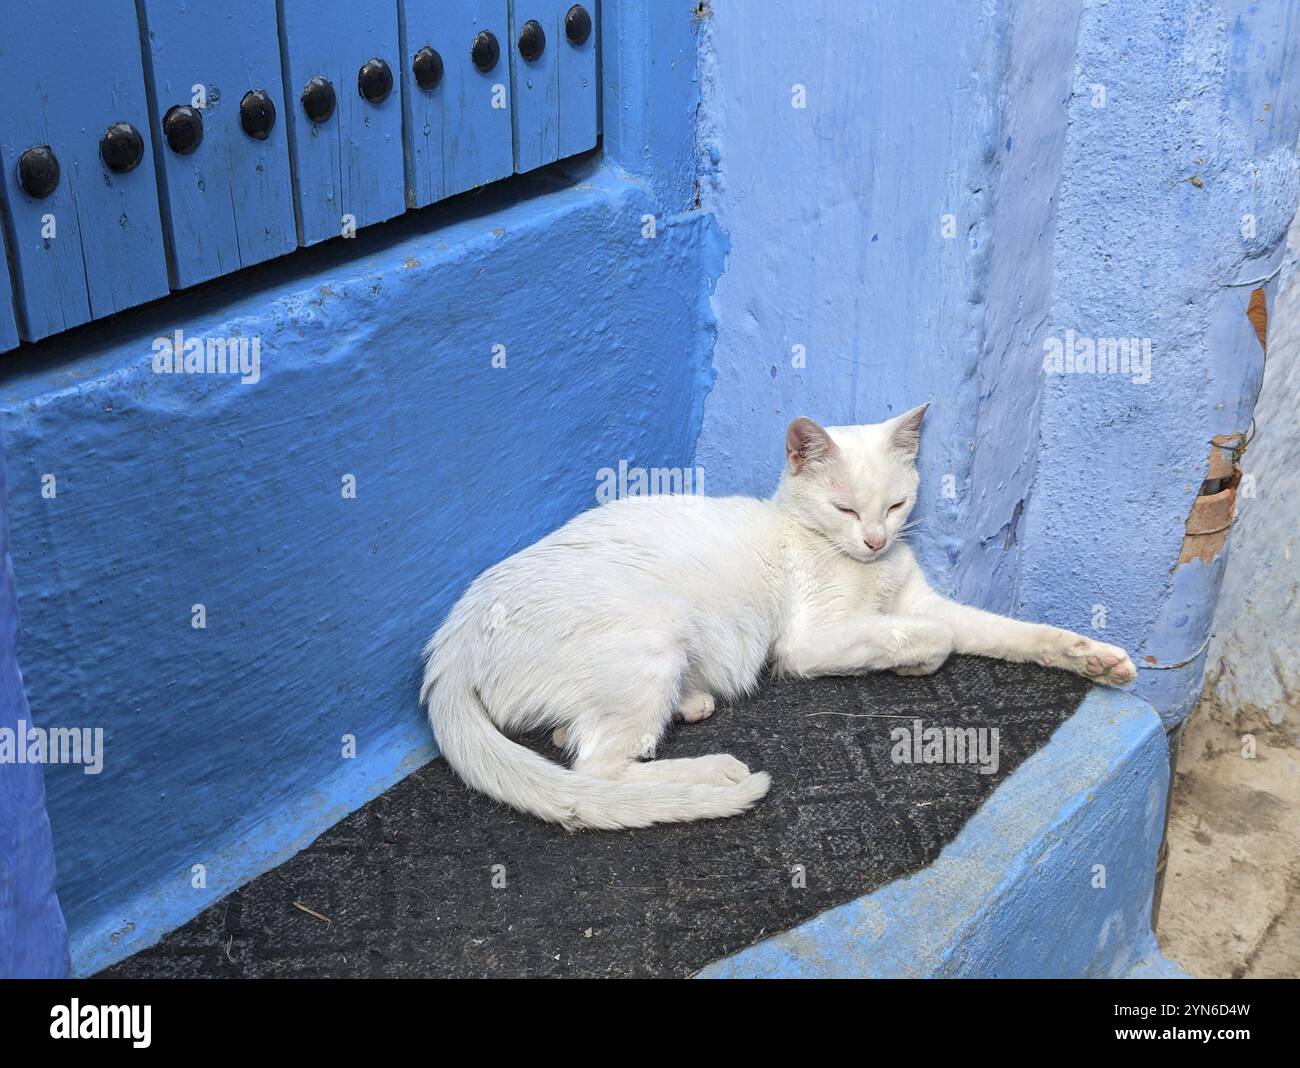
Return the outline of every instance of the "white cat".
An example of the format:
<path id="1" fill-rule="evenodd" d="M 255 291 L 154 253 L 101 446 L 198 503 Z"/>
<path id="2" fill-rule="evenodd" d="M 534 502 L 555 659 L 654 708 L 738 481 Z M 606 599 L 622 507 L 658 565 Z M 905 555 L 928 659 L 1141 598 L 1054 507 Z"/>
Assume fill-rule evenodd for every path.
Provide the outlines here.
<path id="1" fill-rule="evenodd" d="M 645 761 L 673 718 L 693 723 L 711 716 L 717 698 L 732 699 L 754 689 L 766 664 L 787 675 L 810 676 L 889 670 L 906 675 L 929 674 L 954 652 L 1060 667 L 1114 686 L 1132 682 L 1136 670 L 1124 650 L 1051 626 L 1020 622 L 954 603 L 931 590 L 903 538 L 919 480 L 915 464 L 924 406 L 882 424 L 823 428 L 807 418 L 796 419 L 786 432 L 787 465 L 773 499 L 660 496 L 618 500 L 587 512 L 476 578 L 427 645 L 422 694 L 443 756 L 466 783 L 505 804 L 566 827 L 623 828 L 734 815 L 750 807 L 768 792 L 770 778 L 728 755 Z M 546 726 L 574 760 L 570 771 L 505 736 Z"/>

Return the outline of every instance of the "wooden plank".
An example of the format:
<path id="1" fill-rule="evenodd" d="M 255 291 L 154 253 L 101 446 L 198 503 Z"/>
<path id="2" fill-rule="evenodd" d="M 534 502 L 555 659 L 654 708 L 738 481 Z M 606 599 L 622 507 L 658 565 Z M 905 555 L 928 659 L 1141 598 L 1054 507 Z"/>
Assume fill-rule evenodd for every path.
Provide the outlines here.
<path id="1" fill-rule="evenodd" d="M 559 159 L 559 124 L 560 104 L 558 55 L 562 46 L 566 47 L 562 22 L 564 13 L 570 5 L 554 0 L 510 0 L 510 58 L 512 81 L 512 112 L 514 168 L 517 173 L 527 172 Z M 534 59 L 526 59 L 521 51 L 521 35 L 530 22 L 540 26 L 544 36 L 544 46 Z"/>
<path id="2" fill-rule="evenodd" d="M 596 54 L 598 6 L 594 1 L 577 5 L 571 0 L 511 0 L 511 62 L 512 66 L 514 163 L 516 172 L 523 173 L 562 158 L 593 149 L 597 140 L 597 97 L 598 87 Z M 531 60 L 524 55 L 526 45 L 523 36 L 530 21 L 540 27 L 545 41 L 541 53 Z M 586 16 L 586 35 L 571 39 L 566 29 L 566 15 L 577 6 Z"/>
<path id="3" fill-rule="evenodd" d="M 405 210 L 402 128 L 402 80 L 399 57 L 397 0 L 280 0 L 280 29 L 289 93 L 293 99 L 289 126 L 300 243 L 306 246 L 392 217 Z M 371 59 L 384 61 L 392 77 L 392 90 L 377 104 L 361 97 L 358 72 Z M 309 119 L 299 98 L 312 78 L 326 79 L 334 90 L 335 107 L 321 123 Z"/>
<path id="4" fill-rule="evenodd" d="M 275 0 L 225 0 L 221 3 L 178 3 L 174 0 L 140 0 L 146 32 L 147 68 L 155 149 L 160 159 L 173 286 L 184 287 L 284 254 L 296 247 Z M 172 107 L 194 107 L 202 119 L 202 136 L 196 148 L 185 154 L 171 149 L 162 124 Z M 264 140 L 250 136 L 241 125 L 241 104 L 248 92 L 265 92 L 276 114 Z"/>
<path id="5" fill-rule="evenodd" d="M 402 0 L 402 11 L 407 204 L 419 207 L 511 175 L 514 169 L 509 90 L 509 32 L 508 0 Z M 434 89 L 421 89 L 412 75 L 415 55 L 425 47 L 434 49 L 442 59 L 443 77 Z M 473 43 L 480 32 L 492 33 L 498 43 L 499 58 L 494 68 L 481 73 L 472 60 Z"/>
<path id="6" fill-rule="evenodd" d="M 0 100 L 0 171 L 3 175 L 5 215 L 14 259 L 21 335 L 31 341 L 167 293 L 165 255 L 152 153 L 136 11 L 130 0 L 102 0 L 94 4 L 55 0 L 49 3 L 10 6 L 0 38 L 0 79 L 7 88 Z M 21 187 L 19 159 L 33 146 L 48 146 L 58 164 L 58 182 L 47 196 L 32 196 Z M 126 172 L 111 171 L 100 156 L 100 140 L 111 125 L 128 122 L 138 131 L 139 163 Z"/>
<path id="7" fill-rule="evenodd" d="M 598 138 L 598 108 L 599 74 L 597 64 L 597 42 L 599 30 L 599 0 L 589 0 L 580 5 L 590 21 L 591 29 L 585 40 L 579 42 L 569 39 L 564 32 L 566 15 L 575 5 L 571 2 L 560 4 L 557 57 L 559 96 L 558 145 L 559 158 L 564 158 L 594 149 Z"/>
<path id="8" fill-rule="evenodd" d="M 13 295 L 7 257 L 0 246 L 0 353 L 13 348 L 20 342 L 14 310 Z"/>

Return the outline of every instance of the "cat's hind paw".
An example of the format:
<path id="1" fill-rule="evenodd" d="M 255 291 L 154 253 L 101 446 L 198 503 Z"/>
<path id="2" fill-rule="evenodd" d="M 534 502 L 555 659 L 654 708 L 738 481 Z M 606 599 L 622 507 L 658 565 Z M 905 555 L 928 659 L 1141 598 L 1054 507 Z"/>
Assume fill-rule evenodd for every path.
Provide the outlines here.
<path id="1" fill-rule="evenodd" d="M 732 785 L 742 782 L 750 776 L 750 770 L 743 762 L 728 754 L 716 754 L 695 758 L 695 763 L 702 777 L 699 781 L 716 783 L 722 785 Z"/>
<path id="2" fill-rule="evenodd" d="M 691 723 L 701 721 L 710 717 L 715 710 L 716 704 L 712 695 L 700 692 L 685 695 L 682 699 L 674 713 L 675 720 Z"/>

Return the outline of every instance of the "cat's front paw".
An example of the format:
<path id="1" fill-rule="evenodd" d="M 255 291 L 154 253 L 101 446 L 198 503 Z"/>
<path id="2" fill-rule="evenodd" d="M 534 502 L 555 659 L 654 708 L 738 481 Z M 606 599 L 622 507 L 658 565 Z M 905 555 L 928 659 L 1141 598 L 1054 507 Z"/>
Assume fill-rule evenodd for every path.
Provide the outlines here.
<path id="1" fill-rule="evenodd" d="M 1063 668 L 1102 684 L 1113 686 L 1125 686 L 1133 682 L 1136 677 L 1136 668 L 1126 652 L 1119 647 L 1095 641 L 1084 636 L 1068 632 L 1061 632 L 1062 636 L 1055 646 L 1041 662 L 1046 666 Z"/>
<path id="2" fill-rule="evenodd" d="M 950 627 L 938 620 L 914 620 L 910 633 L 902 644 L 897 657 L 898 661 L 891 669 L 900 676 L 924 676 L 933 674 L 944 664 L 954 648 L 955 638 Z"/>

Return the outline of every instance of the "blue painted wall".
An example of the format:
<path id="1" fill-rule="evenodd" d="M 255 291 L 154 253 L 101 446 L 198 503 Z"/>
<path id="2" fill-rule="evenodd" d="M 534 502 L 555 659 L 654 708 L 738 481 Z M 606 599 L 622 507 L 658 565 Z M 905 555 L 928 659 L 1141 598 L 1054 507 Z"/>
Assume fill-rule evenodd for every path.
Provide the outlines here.
<path id="1" fill-rule="evenodd" d="M 1138 688 L 1170 723 L 1186 714 L 1196 696 L 1221 561 L 1176 567 L 1190 505 L 1206 474 L 1210 437 L 1247 428 L 1264 356 L 1245 313 L 1251 291 L 1277 269 L 1298 196 L 1295 147 L 1300 128 L 1300 15 L 1292 3 L 1063 0 L 1046 19 L 1038 2 L 845 5 L 825 2 L 777 3 L 763 20 L 727 3 L 714 5 L 703 36 L 703 102 L 699 131 L 703 205 L 716 213 L 731 250 L 715 293 L 717 384 L 708 397 L 698 455 L 713 491 L 768 492 L 780 470 L 783 427 L 799 413 L 832 422 L 877 420 L 931 399 L 922 449 L 921 556 L 933 578 L 966 600 L 1091 633 L 1130 648 L 1143 668 Z M 1130 376 L 1044 373 L 1045 340 L 1068 333 L 1095 338 L 1139 336 L 1152 342 L 1152 381 L 1135 385 Z"/>
<path id="2" fill-rule="evenodd" d="M 714 359 L 717 383 L 708 397 L 698 455 L 713 492 L 769 493 L 781 468 L 785 424 L 802 413 L 831 424 L 877 421 L 933 398 L 925 432 L 923 510 L 928 517 L 922 555 L 942 571 L 959 547 L 957 502 L 939 494 L 941 474 L 954 473 L 962 494 L 968 493 L 989 260 L 988 231 L 999 134 L 999 65 L 1008 33 L 1005 14 L 986 16 L 982 4 L 847 4 L 774 2 L 760 20 L 738 5 L 715 3 L 703 24 L 700 146 L 702 204 L 716 213 L 731 247 L 713 302 L 719 330 Z M 945 237 L 944 214 L 952 215 L 953 237 Z"/>
<path id="3" fill-rule="evenodd" d="M 143 945 L 300 846 L 435 752 L 416 698 L 419 648 L 473 575 L 595 503 L 598 470 L 619 464 L 689 467 L 708 381 L 710 280 L 721 266 L 722 243 L 711 215 L 689 210 L 690 185 L 618 153 L 664 136 L 629 114 L 602 159 L 443 206 L 120 318 L 111 332 L 94 327 L 5 362 L 0 417 L 10 441 L 10 497 L 27 635 L 24 666 L 35 721 L 105 728 L 105 770 L 93 778 L 67 766 L 48 768 L 49 801 L 75 970 L 86 973 Z M 153 343 L 181 329 L 186 337 L 258 340 L 257 377 L 155 373 Z M 610 74 L 648 89 L 685 124 L 698 94 L 692 63 L 634 68 L 645 54 L 614 48 Z M 693 55 L 693 7 L 636 15 L 683 55 Z M 41 477 L 56 475 L 57 498 L 41 498 Z"/>
<path id="4" fill-rule="evenodd" d="M 0 978 L 58 978 L 66 975 L 69 967 L 67 930 L 55 888 L 55 867 L 49 822 L 44 803 L 42 765 L 0 761 Z M 0 729 L 17 736 L 21 723 L 32 723 L 17 659 L 18 617 L 4 497 L 4 472 L 0 463 L 0 597 Z M 0 439 L 0 460 L 5 447 Z"/>

